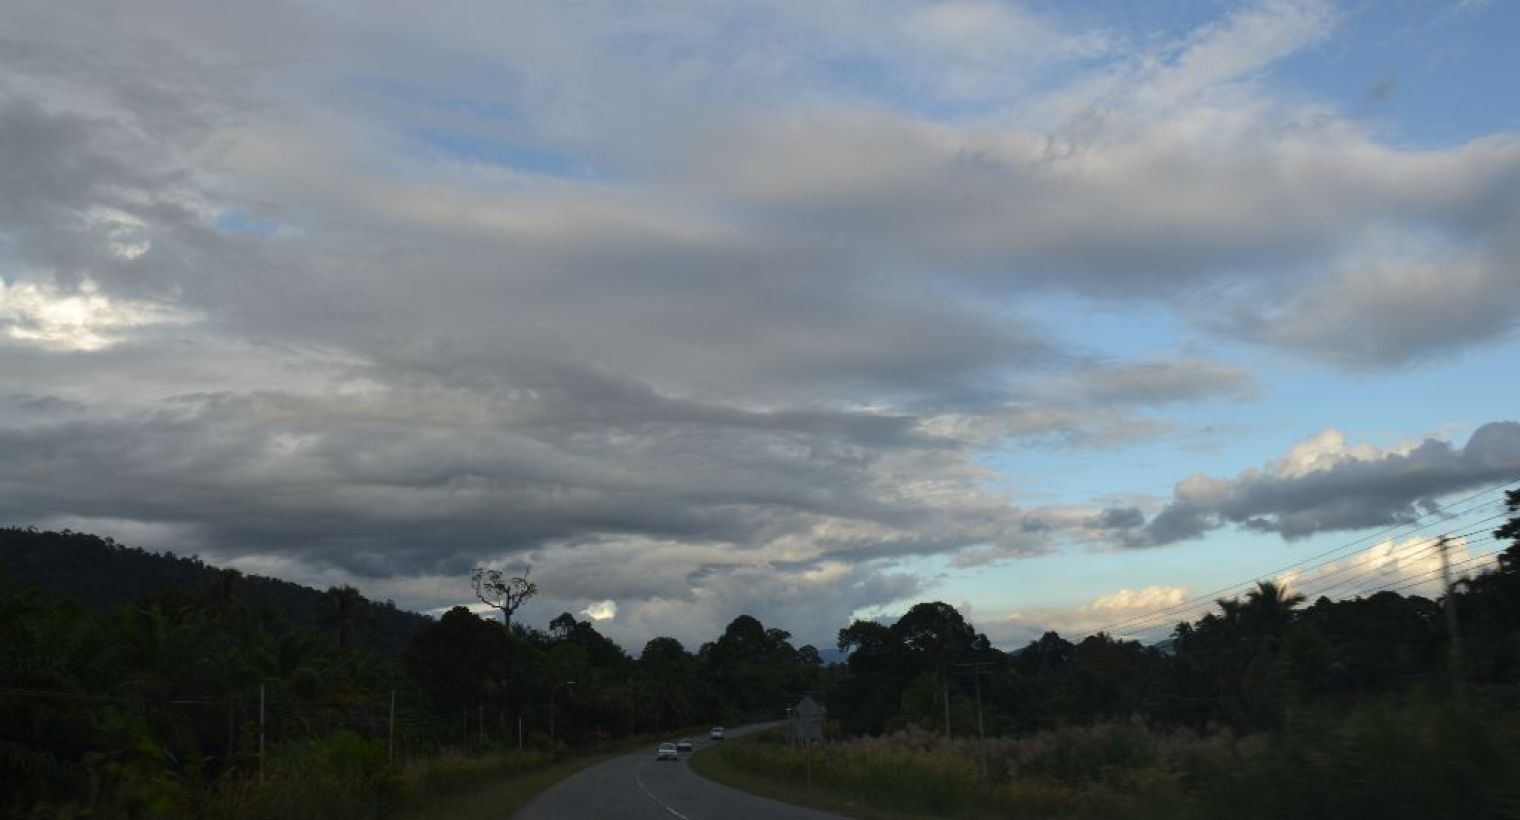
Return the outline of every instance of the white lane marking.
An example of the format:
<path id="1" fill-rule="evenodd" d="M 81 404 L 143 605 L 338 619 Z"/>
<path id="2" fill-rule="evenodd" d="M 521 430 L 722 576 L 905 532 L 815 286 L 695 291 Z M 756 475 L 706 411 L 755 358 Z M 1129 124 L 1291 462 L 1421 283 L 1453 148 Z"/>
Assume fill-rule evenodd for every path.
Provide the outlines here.
<path id="1" fill-rule="evenodd" d="M 636 783 L 643 792 L 668 812 L 681 820 L 690 820 L 687 816 L 674 809 L 651 792 L 645 785 L 639 775 L 639 770 L 635 769 L 635 776 Z M 640 769 L 647 764 L 640 764 Z"/>

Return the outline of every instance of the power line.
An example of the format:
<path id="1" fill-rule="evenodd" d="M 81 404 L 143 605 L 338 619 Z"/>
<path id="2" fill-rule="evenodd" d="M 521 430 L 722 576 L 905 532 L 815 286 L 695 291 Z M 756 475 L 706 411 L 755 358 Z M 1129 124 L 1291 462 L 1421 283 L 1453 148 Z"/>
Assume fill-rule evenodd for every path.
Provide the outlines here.
<path id="1" fill-rule="evenodd" d="M 1486 495 L 1503 490 L 1520 482 L 1519 477 L 1483 489 L 1455 501 L 1436 506 L 1410 521 L 1395 524 L 1346 544 L 1290 564 L 1276 571 L 1225 587 L 1149 613 L 1124 619 L 1101 626 L 1082 635 L 1079 640 L 1097 634 L 1116 630 L 1120 627 L 1140 625 L 1116 634 L 1132 634 L 1154 628 L 1158 621 L 1170 620 L 1173 616 L 1167 613 L 1182 614 L 1202 608 L 1211 608 L 1216 598 L 1249 585 L 1267 577 L 1275 577 L 1313 561 L 1353 549 L 1370 540 L 1380 539 L 1398 530 L 1414 527 L 1402 535 L 1408 536 L 1442 521 L 1449 521 L 1470 514 L 1491 502 L 1483 502 L 1458 512 L 1452 509 Z M 1307 568 L 1313 570 L 1349 556 L 1340 556 Z M 1418 523 L 1426 518 L 1447 513 L 1450 515 L 1422 524 Z"/>
<path id="2" fill-rule="evenodd" d="M 1122 633 L 1115 633 L 1116 637 L 1137 637 L 1146 633 L 1167 626 L 1166 622 L 1149 622 Z M 1178 620 L 1192 620 L 1200 615 L 1206 615 L 1211 606 L 1194 607 L 1191 613 L 1180 613 L 1174 617 Z M 1365 571 L 1347 579 L 1343 579 L 1344 583 L 1351 581 L 1386 570 L 1382 565 Z M 1408 560 L 1420 554 L 1434 549 L 1439 546 L 1438 542 L 1429 546 L 1414 555 L 1404 556 L 1401 560 Z M 1314 598 L 1323 597 L 1323 592 L 1328 592 L 1329 588 L 1314 593 Z M 1394 583 L 1402 579 L 1394 579 Z M 1342 582 L 1338 582 L 1335 586 L 1339 586 Z M 1350 596 L 1342 595 L 1343 599 Z M 1363 594 L 1359 591 L 1353 594 Z M 1482 542 L 1469 542 L 1473 543 L 1484 543 Z"/>
<path id="3" fill-rule="evenodd" d="M 1359 594 L 1368 594 L 1385 591 L 1396 592 L 1433 581 L 1442 571 L 1438 568 L 1427 572 L 1413 580 L 1402 578 L 1364 591 Z M 1487 559 L 1493 558 L 1505 550 L 1497 549 L 1475 555 L 1461 561 L 1452 563 L 1449 569 L 1454 570 L 1476 564 Z"/>
<path id="4" fill-rule="evenodd" d="M 1381 564 L 1362 571 L 1322 588 L 1312 593 L 1306 593 L 1305 598 L 1319 598 L 1331 590 L 1374 574 L 1387 571 L 1387 564 Z M 1468 538 L 1468 534 L 1455 535 L 1450 533 L 1435 537 L 1415 552 L 1399 556 L 1396 560 L 1395 566 L 1400 562 L 1409 561 L 1436 550 L 1440 547 L 1442 538 Z M 1119 633 L 1120 636 L 1137 635 L 1157 628 L 1164 625 L 1160 623 L 1146 624 L 1124 633 Z M 1499 540 L 1493 536 L 1488 536 L 1483 538 L 1465 540 L 1464 548 L 1480 544 L 1490 543 Z M 1397 584 L 1411 577 L 1406 575 L 1391 580 L 1383 586 Z M 1376 587 L 1369 590 L 1357 590 L 1351 594 L 1355 595 L 1363 595 L 1384 587 Z M 1427 579 L 1440 572 L 1439 568 L 1428 572 L 1420 577 Z M 1389 557 L 1396 555 L 1399 549 L 1408 549 L 1413 543 L 1396 549 L 1388 554 Z M 1494 554 L 1498 551 L 1483 553 L 1479 558 Z M 1472 561 L 1462 561 L 1457 565 L 1464 565 Z M 1420 581 L 1408 586 L 1416 585 L 1425 581 Z M 1356 564 L 1352 564 L 1346 568 L 1353 568 Z"/>
<path id="5" fill-rule="evenodd" d="M 226 705 L 227 701 L 226 697 L 214 699 L 193 699 L 189 698 L 173 699 L 153 698 L 125 695 L 111 695 L 93 694 L 56 690 L 48 690 L 6 687 L 0 687 L 0 695 L 7 696 L 65 700 L 75 700 L 96 702 L 135 703 L 149 703 L 171 705 L 204 705 L 209 704 Z"/>
<path id="6" fill-rule="evenodd" d="M 1440 539 L 1435 539 L 1413 553 L 1396 557 L 1391 551 L 1387 557 L 1391 560 L 1368 568 L 1318 589 L 1312 593 L 1304 593 L 1306 598 L 1318 598 L 1332 590 L 1340 588 L 1371 575 L 1388 572 L 1391 566 L 1395 572 L 1400 568 L 1400 564 L 1414 560 L 1436 552 L 1441 548 Z M 1492 537 L 1473 539 L 1466 536 L 1446 536 L 1453 540 L 1461 538 L 1463 547 L 1467 548 L 1497 540 Z"/>

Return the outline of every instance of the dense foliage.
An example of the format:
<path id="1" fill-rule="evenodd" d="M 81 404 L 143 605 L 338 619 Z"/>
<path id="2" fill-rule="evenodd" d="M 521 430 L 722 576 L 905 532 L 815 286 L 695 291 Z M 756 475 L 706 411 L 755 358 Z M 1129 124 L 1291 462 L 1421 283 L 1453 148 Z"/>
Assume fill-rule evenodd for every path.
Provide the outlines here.
<path id="1" fill-rule="evenodd" d="M 47 598 L 73 598 L 94 609 L 114 609 L 164 590 L 197 591 L 209 587 L 222 571 L 193 556 L 185 557 L 122 545 L 109 538 L 69 531 L 51 532 L 20 528 L 0 528 L 0 571 L 18 588 L 35 588 Z M 238 600 L 252 609 L 268 609 L 296 628 L 319 629 L 322 591 L 274 578 L 249 574 L 238 578 L 236 589 Z M 362 647 L 392 657 L 399 657 L 415 633 L 431 621 L 426 616 L 398 608 L 388 602 L 368 602 L 368 625 L 360 636 Z"/>
<path id="2" fill-rule="evenodd" d="M 1454 669 L 1441 602 L 1385 590 L 1369 597 L 1335 601 L 1322 597 L 1309 605 L 1280 585 L 1263 581 L 1243 597 L 1219 600 L 1217 609 L 1195 621 L 1179 623 L 1165 646 L 1147 646 L 1097 633 L 1072 643 L 1052 631 L 1015 652 L 999 652 L 946 604 L 917 604 L 893 625 L 861 621 L 839 631 L 838 647 L 850 653 L 844 668 L 828 676 L 830 713 L 845 734 L 878 734 L 916 725 L 946 730 L 963 735 L 977 732 L 976 686 L 980 685 L 986 735 L 1026 732 L 1057 725 L 1139 717 L 1184 726 L 1224 725 L 1239 730 L 1278 728 L 1296 710 L 1316 704 L 1346 704 L 1380 695 L 1513 683 L 1520 666 L 1520 491 L 1509 491 L 1505 501 L 1511 518 L 1495 534 L 1511 543 L 1493 568 L 1457 582 L 1454 595 L 1463 652 L 1460 669 Z"/>
<path id="3" fill-rule="evenodd" d="M 741 615 L 720 636 L 692 653 L 671 637 L 652 639 L 637 658 L 566 612 L 545 632 L 484 619 L 460 606 L 433 620 L 418 615 L 398 659 L 386 656 L 374 636 L 392 607 L 371 603 L 350 586 L 289 594 L 288 586 L 183 559 L 133 550 L 84 534 L 0 531 L 0 555 L 31 584 L 0 578 L 0 808 L 4 816 L 215 816 L 229 805 L 280 806 L 281 794 L 322 793 L 357 816 L 386 816 L 402 760 L 486 749 L 586 748 L 633 734 L 776 713 L 798 693 L 817 685 L 821 667 L 816 649 L 793 647 L 788 634 Z M 107 595 L 104 572 L 116 573 L 119 588 Z M 281 591 L 279 610 L 268 606 L 270 588 Z M 122 603 L 123 588 L 139 594 Z M 82 595 L 59 595 L 60 586 Z"/>
<path id="4" fill-rule="evenodd" d="M 516 755 L 509 767 L 549 761 L 566 746 L 584 749 L 636 734 L 779 715 L 807 691 L 825 700 L 834 737 L 877 735 L 911 729 L 955 736 L 1024 736 L 1118 721 L 1175 737 L 1270 731 L 1287 742 L 1304 735 L 1305 716 L 1353 711 L 1389 698 L 1505 698 L 1520 671 L 1520 492 L 1511 492 L 1501 538 L 1513 541 L 1495 567 L 1459 584 L 1455 594 L 1465 655 L 1455 664 L 1440 602 L 1388 592 L 1354 600 L 1305 602 L 1270 582 L 1175 630 L 1166 647 L 1146 646 L 1097 634 L 1072 643 L 1051 632 L 1014 653 L 999 651 L 947 603 L 918 603 L 891 624 L 860 620 L 838 632 L 846 663 L 824 667 L 817 650 L 745 614 L 694 653 L 670 636 L 651 639 L 635 657 L 568 612 L 552 619 L 548 632 L 483 618 L 460 606 L 433 620 L 370 602 L 350 586 L 317 591 L 130 548 L 84 534 L 0 530 L 0 566 L 11 567 L 10 580 L 0 579 L 0 811 L 6 816 L 289 816 L 286 796 L 319 794 L 349 818 L 393 815 L 402 763 L 495 750 Z M 1286 745 L 1280 756 L 1252 760 L 1294 775 L 1339 763 L 1299 757 Z M 1371 718 L 1344 734 L 1352 753 L 1397 720 Z M 1020 772 L 1056 764 L 1016 743 Z M 1424 716 L 1430 732 L 1447 731 L 1446 716 Z M 979 768 L 975 788 L 1003 787 Z M 1510 749 L 1515 738 L 1501 732 L 1493 748 Z M 267 811 L 240 814 L 229 806 L 265 806 Z"/>

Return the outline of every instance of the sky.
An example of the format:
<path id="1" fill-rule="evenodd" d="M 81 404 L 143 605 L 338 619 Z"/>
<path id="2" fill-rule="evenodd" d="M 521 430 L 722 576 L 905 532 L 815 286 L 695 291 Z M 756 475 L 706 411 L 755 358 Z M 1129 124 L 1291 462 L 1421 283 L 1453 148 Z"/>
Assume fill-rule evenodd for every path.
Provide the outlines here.
<path id="1" fill-rule="evenodd" d="M 646 2 L 46 2 L 0 4 L 0 523 L 80 530 L 320 587 L 343 583 L 418 612 L 474 603 L 467 577 L 476 565 L 530 573 L 542 591 L 517 617 L 538 626 L 570 610 L 633 651 L 658 634 L 700 644 L 742 612 L 824 648 L 852 618 L 893 618 L 921 599 L 949 601 L 1005 648 L 1055 628 L 1072 637 L 1108 624 L 1158 625 L 1221 588 L 1272 577 L 1337 596 L 1429 577 L 1432 534 L 1485 520 L 1503 482 L 1520 479 L 1520 107 L 1511 84 L 1520 73 L 1520 5 L 1500 0 L 1057 2 L 1053 0 L 650 0 Z M 1491 549 L 1476 526 L 1456 549 L 1477 567 Z"/>

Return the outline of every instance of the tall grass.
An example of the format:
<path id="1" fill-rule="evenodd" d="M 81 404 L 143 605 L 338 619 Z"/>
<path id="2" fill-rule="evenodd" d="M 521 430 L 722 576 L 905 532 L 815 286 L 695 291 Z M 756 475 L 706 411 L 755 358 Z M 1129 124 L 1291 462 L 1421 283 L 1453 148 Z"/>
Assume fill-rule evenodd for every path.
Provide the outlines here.
<path id="1" fill-rule="evenodd" d="M 502 817 L 546 786 L 592 760 L 585 757 L 568 760 L 546 751 L 498 751 L 474 753 L 452 751 L 399 764 L 387 763 L 384 744 L 341 733 L 327 740 L 286 743 L 272 750 L 263 777 L 227 778 L 183 815 L 231 820 L 385 820 L 429 814 L 435 805 L 453 806 L 448 815 L 463 820 L 476 816 Z"/>
<path id="2" fill-rule="evenodd" d="M 777 737 L 743 739 L 694 757 L 693 765 L 708 776 L 779 797 L 867 817 L 984 818 L 1207 818 L 1341 820 L 1368 818 L 1520 818 L 1520 713 L 1501 699 L 1492 698 L 1461 708 L 1421 697 L 1365 705 L 1345 714 L 1331 711 L 1297 715 L 1277 734 L 1240 737 L 1223 730 L 1199 731 L 1127 722 L 1055 729 L 1024 737 L 990 739 L 984 744 L 913 730 L 885 737 L 832 743 L 813 753 L 809 789 L 806 757 Z"/>
<path id="3" fill-rule="evenodd" d="M 1140 725 L 1115 724 L 1043 733 L 1031 737 L 992 739 L 980 748 L 974 740 L 948 740 L 931 733 L 912 730 L 885 737 L 833 743 L 814 752 L 811 769 L 814 802 L 804 789 L 787 796 L 836 808 L 844 807 L 865 815 L 943 817 L 1120 817 L 1171 812 L 1184 802 L 1181 769 L 1189 762 L 1235 751 L 1237 741 L 1227 736 L 1204 736 L 1182 732 L 1159 733 Z M 809 777 L 806 754 L 772 737 L 741 741 L 694 758 L 698 770 L 724 780 L 721 769 L 735 770 L 795 789 Z"/>
<path id="4" fill-rule="evenodd" d="M 289 743 L 272 750 L 264 777 L 229 779 L 201 799 L 196 811 L 162 817 L 206 817 L 236 820 L 407 820 L 505 818 L 546 788 L 577 771 L 628 750 L 652 744 L 657 736 L 638 736 L 578 754 L 542 750 L 466 752 L 455 750 L 398 764 L 387 763 L 384 743 L 342 733 L 326 740 Z M 692 734 L 691 728 L 674 734 Z"/>
<path id="5" fill-rule="evenodd" d="M 1359 820 L 1363 818 L 1520 818 L 1520 714 L 1508 695 L 1490 695 L 1462 708 L 1421 699 L 1371 704 L 1342 717 L 1314 715 L 1293 722 L 1247 767 L 1224 771 L 1198 788 L 1203 802 L 1211 810 L 1244 820 L 1291 817 L 1307 820 Z"/>

